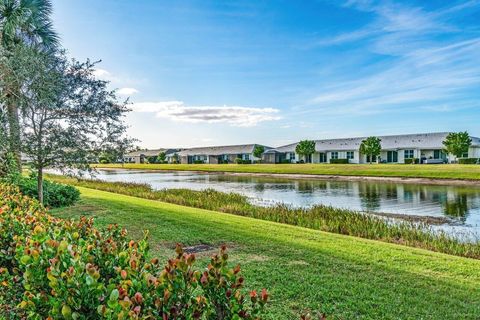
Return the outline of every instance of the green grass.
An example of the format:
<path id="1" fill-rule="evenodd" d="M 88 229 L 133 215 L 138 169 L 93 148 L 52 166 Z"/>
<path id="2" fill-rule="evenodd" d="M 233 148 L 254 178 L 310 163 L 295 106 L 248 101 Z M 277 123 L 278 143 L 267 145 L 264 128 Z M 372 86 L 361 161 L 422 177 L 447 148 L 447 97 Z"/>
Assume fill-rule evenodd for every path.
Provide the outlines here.
<path id="1" fill-rule="evenodd" d="M 224 193 L 210 189 L 201 191 L 185 189 L 175 189 L 153 190 L 151 186 L 147 184 L 116 182 L 110 182 L 98 180 L 84 180 L 55 175 L 48 175 L 47 177 L 57 182 L 138 197 L 204 209 L 217 211 L 315 229 L 325 231 L 394 243 L 399 243 L 410 246 L 451 254 L 480 259 L 480 242 L 463 242 L 453 236 L 443 232 L 435 232 L 426 224 L 403 221 L 390 221 L 378 216 L 324 205 L 317 205 L 310 208 L 297 208 L 282 204 L 266 207 L 251 204 L 245 196 L 235 193 Z"/>
<path id="2" fill-rule="evenodd" d="M 99 164 L 94 166 L 98 168 L 116 168 L 135 169 L 158 170 L 194 171 L 217 172 L 231 172 L 254 173 L 277 174 L 297 174 L 320 175 L 359 176 L 388 177 L 424 178 L 433 179 L 447 179 L 480 180 L 480 165 L 460 165 L 456 164 L 436 165 L 375 164 L 276 164 L 260 164 L 248 165 L 226 164 L 120 164 Z"/>
<path id="3" fill-rule="evenodd" d="M 134 237 L 140 237 L 143 229 L 150 229 L 150 242 L 155 253 L 163 257 L 172 257 L 174 243 L 179 242 L 188 245 L 204 243 L 216 246 L 226 242 L 231 249 L 232 263 L 241 263 L 249 287 L 268 287 L 273 297 L 269 309 L 268 319 L 298 319 L 297 314 L 307 309 L 323 311 L 339 319 L 477 319 L 480 314 L 480 261 L 441 254 L 423 250 L 324 232 L 222 213 L 187 207 L 84 188 L 80 188 L 83 198 L 76 206 L 53 210 L 52 214 L 66 218 L 77 218 L 82 215 L 95 216 L 97 225 L 116 223 L 126 227 Z M 204 264 L 207 258 L 201 258 L 199 263 Z"/>

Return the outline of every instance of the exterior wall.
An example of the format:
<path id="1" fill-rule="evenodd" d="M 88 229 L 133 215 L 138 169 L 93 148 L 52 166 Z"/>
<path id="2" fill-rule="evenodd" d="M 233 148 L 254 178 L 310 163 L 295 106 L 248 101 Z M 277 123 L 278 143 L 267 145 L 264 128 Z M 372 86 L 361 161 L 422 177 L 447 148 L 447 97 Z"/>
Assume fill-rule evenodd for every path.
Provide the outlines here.
<path id="1" fill-rule="evenodd" d="M 208 163 L 213 164 L 218 164 L 218 157 L 216 156 L 208 156 Z"/>
<path id="2" fill-rule="evenodd" d="M 268 153 L 263 155 L 262 160 L 265 164 L 266 163 L 272 164 L 277 163 L 278 159 L 278 154 L 274 153 Z"/>
<path id="3" fill-rule="evenodd" d="M 469 158 L 480 158 L 480 148 L 476 147 L 471 147 L 469 150 Z"/>

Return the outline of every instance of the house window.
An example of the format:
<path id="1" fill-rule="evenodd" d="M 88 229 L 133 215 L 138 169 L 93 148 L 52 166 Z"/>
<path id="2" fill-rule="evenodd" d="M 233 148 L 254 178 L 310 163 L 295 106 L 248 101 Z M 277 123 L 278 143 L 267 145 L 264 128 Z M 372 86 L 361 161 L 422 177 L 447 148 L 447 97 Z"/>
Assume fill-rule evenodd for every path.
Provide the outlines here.
<path id="1" fill-rule="evenodd" d="M 446 157 L 445 153 L 441 150 L 434 150 L 434 154 L 433 158 L 436 159 L 445 159 Z"/>
<path id="2" fill-rule="evenodd" d="M 410 159 L 414 158 L 414 150 L 405 150 L 404 153 L 404 159 Z"/>
<path id="3" fill-rule="evenodd" d="M 331 159 L 338 159 L 338 152 L 331 152 Z"/>
<path id="4" fill-rule="evenodd" d="M 350 159 L 354 159 L 354 152 L 352 151 L 347 151 L 346 154 L 346 158 L 350 160 Z"/>
<path id="5" fill-rule="evenodd" d="M 468 158 L 468 152 L 462 154 L 462 158 Z"/>
<path id="6" fill-rule="evenodd" d="M 319 156 L 319 162 L 322 163 L 326 163 L 327 161 L 327 157 L 326 153 L 320 153 Z"/>
<path id="7" fill-rule="evenodd" d="M 291 160 L 295 160 L 295 153 L 288 153 L 288 159 Z"/>
<path id="8" fill-rule="evenodd" d="M 250 154 L 243 154 L 242 157 L 243 160 L 250 160 Z"/>

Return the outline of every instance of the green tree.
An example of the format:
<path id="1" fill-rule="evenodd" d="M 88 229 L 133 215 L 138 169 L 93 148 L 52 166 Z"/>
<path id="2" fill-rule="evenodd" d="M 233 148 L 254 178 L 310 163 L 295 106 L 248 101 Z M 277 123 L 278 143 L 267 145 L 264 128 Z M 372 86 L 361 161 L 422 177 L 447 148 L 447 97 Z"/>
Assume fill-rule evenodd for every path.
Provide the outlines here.
<path id="1" fill-rule="evenodd" d="M 377 137 L 372 136 L 365 139 L 361 142 L 360 149 L 360 153 L 365 155 L 369 157 L 369 161 L 371 165 L 372 161 L 373 157 L 377 157 L 380 155 L 381 151 L 381 139 Z"/>
<path id="2" fill-rule="evenodd" d="M 45 167 L 54 167 L 66 173 L 79 173 L 90 170 L 89 163 L 93 158 L 97 159 L 99 155 L 106 152 L 110 154 L 119 145 L 126 145 L 129 139 L 124 136 L 126 127 L 122 120 L 128 110 L 125 103 L 119 103 L 114 91 L 107 90 L 107 81 L 97 80 L 93 74 L 95 64 L 88 61 L 84 63 L 68 60 L 62 53 L 48 54 L 25 47 L 23 51 L 18 52 L 15 63 L 24 84 L 19 92 L 22 113 L 20 119 L 22 127 L 21 148 L 22 152 L 31 159 L 32 167 L 36 170 L 38 194 L 38 199 L 43 202 L 43 171 Z"/>
<path id="3" fill-rule="evenodd" d="M 47 51 L 55 50 L 59 42 L 59 39 L 53 28 L 51 20 L 52 6 L 50 0 L 0 0 L 0 42 L 5 54 L 8 59 L 15 59 L 15 55 L 12 52 L 16 45 L 28 45 L 36 50 Z M 9 146 L 10 150 L 15 156 L 17 162 L 20 170 L 21 161 L 20 144 L 20 135 L 19 108 L 18 93 L 19 89 L 23 84 L 16 81 L 12 81 L 2 88 L 5 93 L 3 100 L 7 107 L 9 126 Z M 15 80 L 13 76 L 9 78 Z"/>
<path id="4" fill-rule="evenodd" d="M 301 140 L 297 145 L 295 149 L 295 152 L 300 155 L 304 157 L 306 162 L 310 162 L 309 158 L 310 158 L 313 153 L 315 153 L 315 145 L 316 145 L 315 141 L 311 140 Z"/>
<path id="5" fill-rule="evenodd" d="M 8 128 L 8 120 L 6 108 L 2 105 L 0 105 L 0 179 L 7 179 L 9 180 L 19 175 L 17 164 L 15 158 L 9 149 Z"/>
<path id="6" fill-rule="evenodd" d="M 157 157 L 157 158 L 160 164 L 161 163 L 165 163 L 166 161 L 166 153 L 164 152 L 160 152 Z"/>
<path id="7" fill-rule="evenodd" d="M 172 156 L 173 163 L 178 164 L 180 161 L 180 155 L 179 157 L 178 153 L 174 153 L 173 158 Z"/>
<path id="8" fill-rule="evenodd" d="M 253 156 L 257 158 L 261 158 L 265 150 L 264 146 L 260 145 L 255 145 L 253 152 Z"/>
<path id="9" fill-rule="evenodd" d="M 449 133 L 443 142 L 445 149 L 446 153 L 455 155 L 457 158 L 461 158 L 466 152 L 467 154 L 472 142 L 472 140 L 467 131 L 463 132 L 459 132 L 455 133 L 456 132 Z"/>

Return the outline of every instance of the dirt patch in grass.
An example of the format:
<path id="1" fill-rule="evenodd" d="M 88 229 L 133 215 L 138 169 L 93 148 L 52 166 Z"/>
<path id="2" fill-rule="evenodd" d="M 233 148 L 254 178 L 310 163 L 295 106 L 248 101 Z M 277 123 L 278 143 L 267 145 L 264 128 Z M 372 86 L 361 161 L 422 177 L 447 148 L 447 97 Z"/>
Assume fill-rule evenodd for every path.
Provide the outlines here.
<path id="1" fill-rule="evenodd" d="M 183 247 L 183 249 L 186 253 L 190 254 L 194 253 L 195 254 L 203 252 L 212 251 L 217 249 L 217 248 L 211 245 L 207 244 L 199 244 L 197 245 Z"/>

